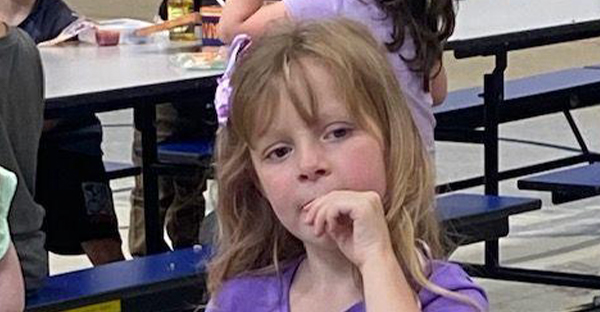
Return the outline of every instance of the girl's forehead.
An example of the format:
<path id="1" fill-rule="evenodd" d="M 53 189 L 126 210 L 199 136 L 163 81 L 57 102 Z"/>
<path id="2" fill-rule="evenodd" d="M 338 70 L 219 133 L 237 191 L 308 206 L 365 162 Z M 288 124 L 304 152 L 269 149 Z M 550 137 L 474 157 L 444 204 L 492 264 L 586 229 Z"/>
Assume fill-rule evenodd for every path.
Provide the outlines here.
<path id="1" fill-rule="evenodd" d="M 338 119 L 354 119 L 350 112 L 350 108 L 348 104 L 340 99 L 341 100 L 331 99 L 326 101 L 322 101 L 317 98 L 315 102 L 307 101 L 302 101 L 299 103 L 295 103 L 288 97 L 282 96 L 278 106 L 275 108 L 273 122 L 270 124 L 282 126 L 288 125 L 290 121 L 298 119 L 308 126 L 311 126 L 332 121 Z"/>
<path id="2" fill-rule="evenodd" d="M 254 117 L 255 121 L 254 123 L 255 127 L 252 131 L 253 135 L 252 137 L 254 142 L 260 138 L 283 132 L 287 129 L 301 127 L 314 127 L 321 123 L 334 118 L 347 117 L 351 116 L 345 106 L 334 103 L 322 103 L 318 102 L 312 103 L 309 101 L 300 101 L 294 102 L 289 94 L 281 91 L 278 100 L 274 101 L 268 103 L 263 112 L 257 111 Z"/>
<path id="3" fill-rule="evenodd" d="M 255 99 L 247 108 L 251 118 L 251 128 L 246 128 L 251 144 L 270 131 L 275 131 L 279 128 L 284 128 L 292 118 L 300 118 L 307 126 L 314 126 L 335 118 L 342 118 L 364 124 L 371 116 L 366 116 L 365 105 L 369 105 L 368 101 L 361 101 L 362 96 L 352 87 L 353 79 L 342 75 L 346 72 L 340 69 L 336 69 L 312 58 L 303 58 L 289 64 L 287 68 L 271 79 L 262 90 L 258 92 Z"/>

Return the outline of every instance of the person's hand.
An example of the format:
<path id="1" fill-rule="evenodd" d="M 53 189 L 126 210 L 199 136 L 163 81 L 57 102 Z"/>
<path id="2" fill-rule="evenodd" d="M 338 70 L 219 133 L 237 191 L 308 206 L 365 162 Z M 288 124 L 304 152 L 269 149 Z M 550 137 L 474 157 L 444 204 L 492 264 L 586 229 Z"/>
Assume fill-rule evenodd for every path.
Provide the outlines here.
<path id="1" fill-rule="evenodd" d="M 365 192 L 353 191 L 333 191 L 312 201 L 303 208 L 306 212 L 304 221 L 314 227 L 314 232 L 316 236 L 328 235 L 337 243 L 338 247 L 345 256 L 360 269 L 371 257 L 388 256 L 393 253 L 388 228 L 386 223 L 382 201 L 379 195 L 375 192 L 369 191 Z"/>
<path id="2" fill-rule="evenodd" d="M 8 249 L 11 240 L 10 237 L 10 232 L 8 222 L 8 217 L 11 203 L 15 193 L 17 185 L 17 176 L 12 172 L 7 170 L 0 166 L 0 259 L 4 256 Z"/>

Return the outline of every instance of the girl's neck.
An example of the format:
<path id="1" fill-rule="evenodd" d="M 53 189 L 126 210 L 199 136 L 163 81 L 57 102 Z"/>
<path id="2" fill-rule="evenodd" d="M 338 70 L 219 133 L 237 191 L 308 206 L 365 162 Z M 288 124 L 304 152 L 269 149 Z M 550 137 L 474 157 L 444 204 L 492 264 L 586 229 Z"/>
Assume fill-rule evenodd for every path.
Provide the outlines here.
<path id="1" fill-rule="evenodd" d="M 37 0 L 0 0 L 0 8 L 4 8 L 0 12 L 0 20 L 2 20 L 7 24 L 13 26 L 17 26 L 27 18 Z"/>
<path id="2" fill-rule="evenodd" d="M 345 256 L 338 251 L 314 250 L 305 245 L 307 253 L 306 259 L 300 265 L 297 270 L 291 285 L 289 302 L 291 311 L 314 311 L 314 302 L 321 302 L 321 310 L 336 311 L 346 310 L 358 302 L 363 300 L 362 291 L 356 284 L 353 277 L 353 266 Z"/>
<path id="3" fill-rule="evenodd" d="M 302 265 L 303 274 L 307 281 L 314 285 L 331 285 L 331 283 L 337 283 L 353 282 L 353 265 L 338 249 L 332 250 L 328 250 L 313 248 L 306 246 L 306 251 L 307 255 L 306 259 Z"/>

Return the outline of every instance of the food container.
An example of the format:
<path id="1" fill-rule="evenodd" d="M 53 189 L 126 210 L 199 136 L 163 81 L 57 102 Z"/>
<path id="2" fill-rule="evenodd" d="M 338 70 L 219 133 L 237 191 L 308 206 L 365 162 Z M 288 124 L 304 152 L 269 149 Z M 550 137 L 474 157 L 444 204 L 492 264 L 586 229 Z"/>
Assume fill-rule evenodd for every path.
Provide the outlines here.
<path id="1" fill-rule="evenodd" d="M 202 52 L 184 53 L 180 53 L 170 56 L 170 60 L 173 65 L 189 70 L 221 70 L 225 68 L 227 56 L 227 49 L 223 48 L 211 48 L 211 50 L 204 49 Z"/>
<path id="2" fill-rule="evenodd" d="M 134 33 L 135 30 L 140 28 L 152 25 L 152 23 L 138 20 L 122 18 L 124 19 L 117 19 L 102 21 L 95 24 L 94 27 L 87 29 L 79 33 L 78 38 L 81 41 L 99 45 L 100 46 L 113 46 L 119 44 L 139 44 L 148 43 L 153 40 L 153 36 L 136 36 Z"/>

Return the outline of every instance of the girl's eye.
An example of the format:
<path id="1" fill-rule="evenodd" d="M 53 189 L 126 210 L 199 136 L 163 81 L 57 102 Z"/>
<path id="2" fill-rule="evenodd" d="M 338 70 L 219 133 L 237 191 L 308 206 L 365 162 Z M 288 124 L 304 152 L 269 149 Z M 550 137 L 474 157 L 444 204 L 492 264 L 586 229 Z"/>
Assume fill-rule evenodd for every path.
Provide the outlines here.
<path id="1" fill-rule="evenodd" d="M 337 129 L 332 132 L 332 135 L 336 138 L 341 138 L 347 136 L 349 129 L 343 128 L 339 129 Z"/>
<path id="2" fill-rule="evenodd" d="M 340 127 L 328 132 L 325 136 L 325 139 L 339 139 L 347 137 L 351 133 L 352 129 L 348 127 Z"/>
<path id="3" fill-rule="evenodd" d="M 280 147 L 273 150 L 268 153 L 266 158 L 269 159 L 274 160 L 278 160 L 284 158 L 291 150 L 291 148 L 289 147 Z"/>

